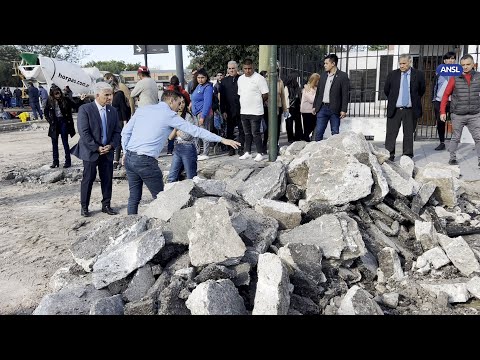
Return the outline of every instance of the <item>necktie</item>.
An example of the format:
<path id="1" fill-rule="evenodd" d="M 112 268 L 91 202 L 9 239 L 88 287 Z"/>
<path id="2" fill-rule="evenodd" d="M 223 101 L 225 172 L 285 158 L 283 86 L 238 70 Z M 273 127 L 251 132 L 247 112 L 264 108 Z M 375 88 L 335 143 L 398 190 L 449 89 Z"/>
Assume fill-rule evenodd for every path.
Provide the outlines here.
<path id="1" fill-rule="evenodd" d="M 102 128 L 102 144 L 105 145 L 106 145 L 107 139 L 107 126 L 106 109 L 104 108 L 101 109 Z"/>
<path id="2" fill-rule="evenodd" d="M 403 107 L 407 107 L 409 103 L 409 88 L 407 72 L 404 72 L 403 75 L 402 95 L 402 105 Z"/>

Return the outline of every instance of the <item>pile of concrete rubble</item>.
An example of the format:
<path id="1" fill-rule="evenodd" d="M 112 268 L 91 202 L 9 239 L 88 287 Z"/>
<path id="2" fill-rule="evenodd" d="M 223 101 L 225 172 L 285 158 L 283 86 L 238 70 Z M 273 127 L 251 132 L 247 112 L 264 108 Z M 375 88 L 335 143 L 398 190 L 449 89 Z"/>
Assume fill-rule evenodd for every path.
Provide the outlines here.
<path id="1" fill-rule="evenodd" d="M 240 168 L 236 171 L 224 171 L 220 168 L 207 179 L 198 177 L 167 185 L 158 198 L 141 207 L 135 216 L 119 215 L 97 224 L 92 231 L 78 238 L 70 249 L 74 261 L 71 266 L 59 269 L 50 280 L 51 293 L 43 297 L 33 314 L 176 314 L 248 315 L 267 314 L 283 315 L 350 314 L 476 314 L 477 310 L 470 304 L 480 298 L 480 214 L 480 198 L 459 180 L 459 167 L 433 163 L 418 169 L 410 158 L 402 157 L 399 162 L 391 162 L 387 151 L 367 142 L 361 134 L 346 132 L 321 142 L 296 142 L 283 149 L 277 161 L 261 169 Z"/>

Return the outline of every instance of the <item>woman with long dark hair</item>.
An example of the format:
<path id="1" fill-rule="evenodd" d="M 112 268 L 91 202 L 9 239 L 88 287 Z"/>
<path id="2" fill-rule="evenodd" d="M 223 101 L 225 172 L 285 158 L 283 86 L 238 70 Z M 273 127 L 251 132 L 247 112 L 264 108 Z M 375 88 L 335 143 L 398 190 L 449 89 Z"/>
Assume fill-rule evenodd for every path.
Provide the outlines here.
<path id="1" fill-rule="evenodd" d="M 286 92 L 288 111 L 290 115 L 286 120 L 286 125 L 288 141 L 290 143 L 294 141 L 298 141 L 303 140 L 303 130 L 301 121 L 300 108 L 302 92 L 299 85 L 297 80 L 298 74 L 295 72 L 291 72 L 288 76 L 285 82 Z M 293 133 L 293 124 L 295 124 L 295 133 Z"/>
<path id="2" fill-rule="evenodd" d="M 51 137 L 53 154 L 53 162 L 51 168 L 59 167 L 58 135 L 61 136 L 65 154 L 65 162 L 63 167 L 67 168 L 71 166 L 71 161 L 70 150 L 68 142 L 68 134 L 72 137 L 76 134 L 74 123 L 72 115 L 72 110 L 76 107 L 75 103 L 63 94 L 60 88 L 52 85 L 45 109 L 45 116 L 50 125 L 47 135 Z M 82 93 L 80 99 L 83 103 L 86 95 Z"/>
<path id="3" fill-rule="evenodd" d="M 196 77 L 198 84 L 193 92 L 191 96 L 191 107 L 192 113 L 196 118 L 198 122 L 198 126 L 210 131 L 213 120 L 212 102 L 213 98 L 213 86 L 205 69 L 201 68 L 196 72 Z M 207 141 L 197 138 L 197 153 L 200 149 L 200 141 L 203 142 L 203 153 L 197 157 L 199 161 L 209 159 L 210 143 Z"/>
<path id="4" fill-rule="evenodd" d="M 190 102 L 190 96 L 188 92 L 180 85 L 180 82 L 178 76 L 174 75 L 173 75 L 170 80 L 170 84 L 167 88 L 167 90 L 172 90 L 182 94 L 185 100 L 185 106 L 189 108 Z M 167 149 L 167 155 L 172 155 L 173 153 L 174 145 L 174 141 L 169 138 L 171 137 L 169 137 Z"/>

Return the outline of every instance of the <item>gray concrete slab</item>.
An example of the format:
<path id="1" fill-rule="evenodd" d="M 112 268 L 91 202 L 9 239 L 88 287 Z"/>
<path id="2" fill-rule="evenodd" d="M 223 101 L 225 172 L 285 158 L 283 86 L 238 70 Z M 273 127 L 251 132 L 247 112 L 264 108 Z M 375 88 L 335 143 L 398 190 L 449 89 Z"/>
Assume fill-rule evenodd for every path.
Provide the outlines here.
<path id="1" fill-rule="evenodd" d="M 437 139 L 414 141 L 414 155 L 413 160 L 417 166 L 422 167 L 431 162 L 438 162 L 448 164 L 449 158 L 449 151 L 447 150 L 442 150 L 438 151 L 434 150 L 440 143 Z M 457 154 L 457 160 L 459 164 L 461 177 L 462 180 L 471 181 L 475 181 L 480 180 L 480 172 L 479 161 L 476 153 L 474 144 L 462 143 L 458 145 Z M 396 149 L 396 156 L 395 161 L 399 161 L 401 156 L 402 142 L 397 142 Z M 384 141 L 374 141 L 373 143 L 379 147 L 384 149 Z M 449 145 L 448 139 L 445 143 L 447 149 L 448 149 Z"/>

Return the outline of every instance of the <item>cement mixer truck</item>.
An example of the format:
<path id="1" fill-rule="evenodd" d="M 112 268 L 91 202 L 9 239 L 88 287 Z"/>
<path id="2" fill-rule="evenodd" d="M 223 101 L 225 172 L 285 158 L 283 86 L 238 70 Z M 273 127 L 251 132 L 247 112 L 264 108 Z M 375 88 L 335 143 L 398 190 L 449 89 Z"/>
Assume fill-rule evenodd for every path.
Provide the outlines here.
<path id="1" fill-rule="evenodd" d="M 39 83 L 49 91 L 52 84 L 56 85 L 63 90 L 67 84 L 73 93 L 72 96 L 77 97 L 84 93 L 89 95 L 93 95 L 93 85 L 98 79 L 104 77 L 97 67 L 83 68 L 77 64 L 58 59 L 30 53 L 21 53 L 21 61 L 17 68 L 25 89 L 30 81 L 34 83 L 38 88 Z"/>

